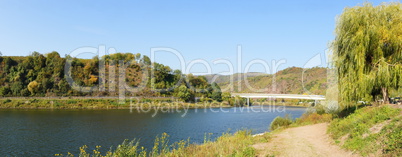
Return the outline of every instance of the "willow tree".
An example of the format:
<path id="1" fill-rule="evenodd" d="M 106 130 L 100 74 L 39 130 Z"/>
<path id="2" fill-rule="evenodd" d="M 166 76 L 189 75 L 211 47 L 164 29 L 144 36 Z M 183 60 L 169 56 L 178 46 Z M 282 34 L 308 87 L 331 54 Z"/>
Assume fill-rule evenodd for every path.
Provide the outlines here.
<path id="1" fill-rule="evenodd" d="M 334 65 L 338 74 L 338 83 L 340 103 L 346 107 L 350 107 L 356 104 L 358 100 L 372 101 L 374 96 L 381 95 L 386 104 L 388 101 L 388 91 L 392 88 L 399 88 L 402 84 L 401 80 L 402 72 L 402 5 L 399 3 L 382 3 L 381 5 L 375 6 L 369 3 L 365 3 L 364 5 L 351 8 L 345 8 L 343 13 L 338 17 L 335 32 L 335 39 L 332 44 L 331 48 L 334 54 Z"/>

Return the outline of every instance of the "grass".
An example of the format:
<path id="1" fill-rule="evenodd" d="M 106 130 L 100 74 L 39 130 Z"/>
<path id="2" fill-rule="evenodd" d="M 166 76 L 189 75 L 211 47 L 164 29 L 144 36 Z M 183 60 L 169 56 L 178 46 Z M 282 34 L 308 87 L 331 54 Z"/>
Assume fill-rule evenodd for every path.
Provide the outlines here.
<path id="1" fill-rule="evenodd" d="M 236 157 L 247 156 L 256 156 L 256 150 L 251 146 L 254 144 L 260 142 L 267 142 L 271 137 L 267 134 L 253 137 L 250 132 L 252 131 L 244 130 L 236 132 L 235 134 L 225 133 L 215 141 L 211 141 L 206 135 L 204 142 L 204 144 L 200 145 L 191 144 L 189 140 L 184 140 L 170 144 L 169 141 L 169 135 L 164 132 L 161 136 L 157 136 L 154 143 L 154 147 L 149 151 L 139 146 L 139 142 L 137 140 L 129 141 L 127 140 L 118 146 L 113 150 L 103 153 L 99 152 L 100 146 L 96 146 L 96 149 L 87 152 L 87 146 L 81 147 L 79 157 L 125 157 L 132 156 L 136 157 L 157 156 L 167 157 L 188 156 L 197 156 L 201 157 L 208 156 L 232 156 Z M 56 154 L 56 156 L 66 156 L 70 157 L 74 155 L 69 153 L 66 155 L 60 154 Z"/>
<path id="2" fill-rule="evenodd" d="M 120 104 L 118 99 L 56 99 L 37 99 L 31 98 L 23 99 L 25 98 L 11 99 L 6 99 L 0 100 L 0 108 L 9 108 L 16 109 L 14 108 L 27 109 L 129 109 L 131 103 L 129 99 L 123 101 L 123 104 Z M 158 107 L 169 108 L 195 108 L 218 107 L 231 107 L 226 103 L 206 102 L 197 104 L 193 103 L 174 102 L 170 99 L 163 100 L 159 99 L 141 99 L 141 108 L 154 108 Z M 133 104 L 134 110 L 137 106 L 136 105 L 137 100 L 133 100 Z"/>
<path id="3" fill-rule="evenodd" d="M 365 107 L 357 110 L 352 114 L 344 118 L 335 119 L 329 126 L 328 131 L 335 140 L 348 150 L 357 151 L 362 155 L 365 156 L 373 154 L 376 156 L 380 154 L 394 156 L 401 156 L 402 140 L 402 126 L 400 114 L 400 110 L 386 106 L 382 106 L 380 107 Z M 379 131 L 375 131 L 376 127 Z"/>
<path id="4" fill-rule="evenodd" d="M 350 115 L 345 118 L 341 119 L 337 119 L 332 122 L 329 128 L 329 131 L 332 135 L 336 139 L 341 137 L 347 134 L 352 133 L 350 134 L 352 137 L 356 137 L 360 136 L 369 131 L 368 129 L 374 125 L 375 124 L 382 122 L 391 118 L 399 114 L 399 110 L 387 106 L 384 106 L 380 107 L 367 107 L 360 109 L 358 109 L 355 113 Z"/>

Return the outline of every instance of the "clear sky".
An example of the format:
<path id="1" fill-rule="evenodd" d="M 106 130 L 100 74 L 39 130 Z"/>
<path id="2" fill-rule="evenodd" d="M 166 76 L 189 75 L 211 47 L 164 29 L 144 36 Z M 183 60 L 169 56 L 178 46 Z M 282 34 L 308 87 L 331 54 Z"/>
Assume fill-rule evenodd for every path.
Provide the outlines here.
<path id="1" fill-rule="evenodd" d="M 366 0 L 321 1 L 317 0 L 301 1 L 297 0 L 253 1 L 214 1 L 210 0 L 194 1 L 92 1 L 85 0 L 69 1 L 54 0 L 56 1 L 40 0 L 36 1 L 0 0 L 0 52 L 6 56 L 25 56 L 34 51 L 45 53 L 57 51 L 63 56 L 81 47 L 97 47 L 102 44 L 108 48 L 114 48 L 118 52 L 128 52 L 144 54 L 150 56 L 151 48 L 172 48 L 178 51 L 183 57 L 190 73 L 206 72 L 206 68 L 200 64 L 196 64 L 192 67 L 188 67 L 189 63 L 197 59 L 206 61 L 210 65 L 213 74 L 229 70 L 228 66 L 223 64 L 214 65 L 213 61 L 227 60 L 233 64 L 234 72 L 238 72 L 237 49 L 240 44 L 242 51 L 241 72 L 245 72 L 246 64 L 256 59 L 266 62 L 273 69 L 273 61 L 283 60 L 287 62 L 280 65 L 278 70 L 293 66 L 303 67 L 312 58 L 318 54 L 323 54 L 334 37 L 335 20 L 337 15 L 342 13 L 343 8 L 362 4 Z M 181 69 L 178 59 L 172 53 L 156 52 L 155 61 L 168 65 L 174 69 Z M 246 71 L 261 72 L 271 72 L 264 69 L 262 65 L 255 64 Z M 89 58 L 89 55 L 81 55 L 80 58 Z M 377 5 L 380 1 L 370 1 Z"/>

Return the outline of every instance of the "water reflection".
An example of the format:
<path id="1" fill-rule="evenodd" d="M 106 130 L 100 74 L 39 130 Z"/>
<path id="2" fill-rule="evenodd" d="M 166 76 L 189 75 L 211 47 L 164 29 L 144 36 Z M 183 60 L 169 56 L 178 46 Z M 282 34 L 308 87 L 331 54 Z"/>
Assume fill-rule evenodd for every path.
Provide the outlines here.
<path id="1" fill-rule="evenodd" d="M 155 136 L 165 132 L 170 135 L 170 142 L 173 142 L 189 138 L 191 142 L 199 143 L 203 142 L 205 133 L 212 133 L 212 138 L 215 138 L 228 131 L 232 132 L 242 129 L 252 129 L 253 133 L 260 133 L 268 131 L 268 126 L 275 117 L 290 114 L 295 118 L 300 117 L 307 109 L 299 107 L 257 106 L 253 106 L 248 108 L 241 108 L 189 109 L 184 117 L 182 112 L 166 112 L 158 111 L 156 115 L 154 109 L 146 113 L 134 111 L 131 113 L 127 110 L 16 110 L 4 109 L 0 111 L 0 154 L 11 156 L 51 156 L 57 153 L 61 153 L 66 154 L 67 152 L 78 153 L 80 145 L 88 145 L 91 150 L 97 145 L 101 145 L 104 152 L 111 146 L 116 146 L 121 143 L 124 139 L 141 139 L 139 144 L 151 149 Z"/>

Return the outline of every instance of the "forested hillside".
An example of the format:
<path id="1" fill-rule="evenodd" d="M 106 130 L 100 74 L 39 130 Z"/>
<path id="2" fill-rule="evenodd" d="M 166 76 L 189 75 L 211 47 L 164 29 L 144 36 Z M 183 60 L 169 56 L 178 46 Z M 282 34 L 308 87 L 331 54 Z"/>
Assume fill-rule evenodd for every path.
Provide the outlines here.
<path id="1" fill-rule="evenodd" d="M 211 84 L 211 80 L 217 75 L 197 76 L 182 74 L 180 70 L 173 70 L 168 66 L 157 63 L 151 63 L 149 57 L 139 54 L 123 53 L 119 53 L 103 56 L 100 58 L 87 59 L 71 58 L 70 56 L 62 57 L 56 52 L 46 53 L 45 55 L 35 52 L 30 55 L 25 57 L 0 57 L 0 96 L 6 97 L 31 96 L 117 96 L 123 85 L 127 85 L 130 87 L 144 87 L 136 92 L 124 92 L 128 96 L 175 96 L 187 101 L 191 100 L 195 97 L 211 98 L 221 100 L 221 88 L 227 92 L 254 92 L 265 88 L 265 90 L 258 92 L 272 93 L 301 94 L 311 92 L 310 94 L 319 94 L 324 95 L 326 87 L 326 68 L 313 68 L 305 70 L 302 76 L 303 69 L 301 68 L 293 67 L 280 71 L 273 75 L 258 73 L 237 74 L 226 76 L 217 76 L 215 82 Z M 65 67 L 67 59 L 71 61 L 71 72 L 72 80 L 78 85 L 82 87 L 93 87 L 103 85 L 100 91 L 98 87 L 92 89 L 91 92 L 83 92 L 80 90 L 72 89 L 65 76 Z M 123 68 L 125 73 L 124 80 L 124 84 L 119 82 L 119 69 Z M 104 76 L 101 77 L 102 73 L 99 68 L 100 63 L 104 64 Z M 233 77 L 234 82 L 230 82 L 231 77 Z M 275 81 L 272 80 L 275 75 Z"/>
<path id="2" fill-rule="evenodd" d="M 260 75 L 255 76 L 243 75 L 239 74 L 224 76 L 219 76 L 217 80 L 220 78 L 227 81 L 218 83 L 224 92 L 250 92 L 286 94 L 311 94 L 324 95 L 327 88 L 327 68 L 318 67 L 306 69 L 301 68 L 297 67 L 292 67 L 285 69 L 278 72 L 275 75 L 256 73 Z M 235 81 L 232 83 L 229 82 L 231 76 Z"/>
<path id="3" fill-rule="evenodd" d="M 34 51 L 31 55 L 24 57 L 10 57 L 6 56 L 0 57 L 0 96 L 6 97 L 35 96 L 117 96 L 122 88 L 126 85 L 133 88 L 138 87 L 144 87 L 136 92 L 127 92 L 123 93 L 128 96 L 175 96 L 187 101 L 191 100 L 195 97 L 211 98 L 217 100 L 221 100 L 221 92 L 219 87 L 216 83 L 211 84 L 207 82 L 206 78 L 202 76 L 185 75 L 179 70 L 173 70 L 168 66 L 157 63 L 151 63 L 149 57 L 139 54 L 123 53 L 119 53 L 103 56 L 101 58 L 85 59 L 73 58 L 69 56 L 61 57 L 58 52 L 51 52 L 44 55 Z M 66 61 L 71 61 L 71 73 L 72 79 L 79 87 L 93 87 L 101 85 L 100 88 L 94 88 L 87 92 L 80 90 L 73 89 L 66 79 L 65 72 Z M 104 65 L 104 71 L 99 69 L 99 64 Z M 124 69 L 121 74 L 118 69 Z M 121 82 L 119 78 L 125 78 Z"/>

